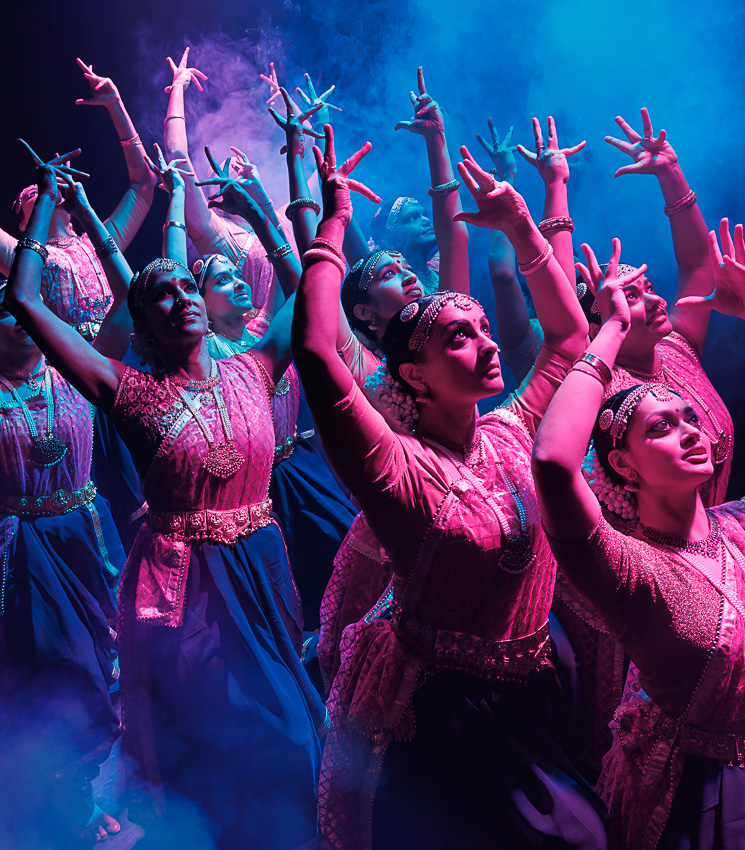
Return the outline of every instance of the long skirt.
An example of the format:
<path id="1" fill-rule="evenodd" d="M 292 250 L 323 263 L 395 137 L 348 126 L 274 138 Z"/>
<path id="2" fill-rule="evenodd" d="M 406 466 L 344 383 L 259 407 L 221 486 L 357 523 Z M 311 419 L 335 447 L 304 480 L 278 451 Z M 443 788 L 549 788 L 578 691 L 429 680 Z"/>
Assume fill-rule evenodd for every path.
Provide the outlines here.
<path id="1" fill-rule="evenodd" d="M 257 850 L 289 850 L 312 840 L 316 834 L 316 782 L 320 759 L 318 728 L 323 728 L 325 709 L 308 679 L 282 619 L 281 602 L 291 576 L 281 533 L 275 523 L 230 546 L 207 542 L 192 545 L 183 624 L 175 628 L 134 621 L 130 594 L 120 600 L 124 616 L 122 627 L 122 686 L 126 750 L 133 758 L 131 817 L 142 823 L 154 846 L 182 846 L 190 848 L 250 848 Z"/>
<path id="2" fill-rule="evenodd" d="M 527 683 L 491 682 L 449 672 L 436 673 L 414 695 L 416 734 L 412 741 L 389 744 L 373 806 L 373 847 L 441 850 L 467 846 L 471 850 L 519 850 L 523 848 L 605 848 L 607 816 L 603 803 L 572 766 L 560 744 L 557 706 L 558 686 L 554 672 L 532 673 Z"/>

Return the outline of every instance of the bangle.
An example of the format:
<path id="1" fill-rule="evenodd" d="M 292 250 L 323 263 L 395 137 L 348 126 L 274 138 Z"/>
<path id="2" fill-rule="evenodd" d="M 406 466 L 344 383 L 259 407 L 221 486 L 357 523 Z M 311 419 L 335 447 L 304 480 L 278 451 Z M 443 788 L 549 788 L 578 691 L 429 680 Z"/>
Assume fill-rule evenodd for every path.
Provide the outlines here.
<path id="1" fill-rule="evenodd" d="M 542 234 L 546 235 L 551 232 L 556 231 L 564 231 L 573 232 L 574 228 L 573 220 L 568 216 L 559 216 L 544 219 L 538 224 L 538 229 Z"/>
<path id="2" fill-rule="evenodd" d="M 164 124 L 169 121 L 172 120 L 185 120 L 185 116 L 176 115 L 172 115 L 174 116 L 167 116 L 164 120 Z"/>
<path id="3" fill-rule="evenodd" d="M 598 374 L 606 386 L 610 385 L 612 378 L 612 369 L 598 356 L 589 352 L 585 352 L 577 358 L 574 365 L 581 364 L 586 364 L 593 368 Z"/>
<path id="4" fill-rule="evenodd" d="M 321 209 L 318 203 L 311 198 L 299 198 L 292 201 L 286 206 L 285 213 L 286 217 L 291 220 L 294 213 L 297 209 L 304 208 L 312 209 L 316 215 L 320 214 Z"/>
<path id="5" fill-rule="evenodd" d="M 110 235 L 98 245 L 94 249 L 96 256 L 101 259 L 114 254 L 118 252 L 118 246 L 113 236 Z"/>
<path id="6" fill-rule="evenodd" d="M 669 217 L 678 214 L 688 207 L 696 203 L 697 197 L 696 193 L 691 189 L 687 194 L 677 201 L 666 205 L 663 208 L 664 213 Z"/>
<path id="7" fill-rule="evenodd" d="M 291 254 L 293 249 L 289 244 L 285 243 L 277 247 L 265 255 L 267 259 L 271 264 L 276 260 Z"/>
<path id="8" fill-rule="evenodd" d="M 120 139 L 120 143 L 123 147 L 141 145 L 142 143 L 139 134 L 135 134 L 132 138 L 121 140 Z"/>
<path id="9" fill-rule="evenodd" d="M 454 179 L 447 183 L 431 187 L 428 191 L 428 194 L 433 197 L 436 195 L 445 195 L 457 190 L 460 185 L 460 181 Z"/>
<path id="10" fill-rule="evenodd" d="M 273 205 L 272 199 L 268 198 L 266 198 L 268 199 L 264 202 L 259 203 L 259 206 L 265 206 L 269 207 Z"/>
<path id="11" fill-rule="evenodd" d="M 575 364 L 570 371 L 575 372 L 579 372 L 587 375 L 593 378 L 599 382 L 605 390 L 607 388 L 607 384 L 603 380 L 597 372 L 591 369 L 584 368 L 583 364 Z"/>
<path id="12" fill-rule="evenodd" d="M 341 261 L 346 263 L 342 250 L 331 241 L 321 237 L 316 236 L 311 242 L 309 247 L 312 248 L 316 247 L 329 250 L 337 256 Z"/>
<path id="13" fill-rule="evenodd" d="M 334 253 L 329 250 L 321 248 L 309 248 L 303 256 L 303 269 L 306 269 L 315 262 L 320 261 L 326 261 L 331 263 L 337 267 L 343 277 L 346 272 L 346 264 Z"/>
<path id="14" fill-rule="evenodd" d="M 521 273 L 528 275 L 536 272 L 548 262 L 553 253 L 551 246 L 546 239 L 545 245 L 541 253 L 532 260 L 524 264 L 518 262 L 518 267 Z"/>
<path id="15" fill-rule="evenodd" d="M 167 227 L 176 227 L 186 231 L 186 227 L 184 223 L 174 220 L 169 220 L 163 225 L 163 229 L 164 233 Z"/>
<path id="16" fill-rule="evenodd" d="M 16 251 L 19 249 L 26 249 L 34 251 L 41 256 L 44 263 L 45 263 L 48 257 L 48 251 L 44 245 L 38 241 L 27 237 L 19 239 L 16 245 Z"/>

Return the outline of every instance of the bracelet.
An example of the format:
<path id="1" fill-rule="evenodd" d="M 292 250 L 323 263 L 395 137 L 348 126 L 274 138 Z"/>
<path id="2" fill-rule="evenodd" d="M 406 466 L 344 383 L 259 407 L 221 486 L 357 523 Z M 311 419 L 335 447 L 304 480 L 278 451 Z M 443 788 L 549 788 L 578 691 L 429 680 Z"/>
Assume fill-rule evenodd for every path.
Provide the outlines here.
<path id="1" fill-rule="evenodd" d="M 124 147 L 129 146 L 134 146 L 142 144 L 139 134 L 136 134 L 131 138 L 123 140 L 120 140 L 120 144 Z"/>
<path id="2" fill-rule="evenodd" d="M 675 202 L 665 205 L 663 208 L 664 213 L 669 217 L 678 214 L 688 207 L 696 203 L 697 197 L 696 193 L 691 189 L 684 197 Z"/>
<path id="3" fill-rule="evenodd" d="M 320 214 L 321 209 L 318 203 L 311 198 L 298 198 L 287 205 L 285 212 L 286 217 L 291 220 L 295 210 L 302 208 L 309 208 L 313 210 L 317 216 Z"/>
<path id="4" fill-rule="evenodd" d="M 310 248 L 317 247 L 330 250 L 342 261 L 346 263 L 345 257 L 341 249 L 336 246 L 333 242 L 324 238 L 316 236 L 310 243 Z"/>
<path id="5" fill-rule="evenodd" d="M 176 115 L 172 115 L 174 116 L 169 116 L 164 119 L 164 124 L 169 121 L 172 120 L 185 120 L 185 116 Z"/>
<path id="6" fill-rule="evenodd" d="M 538 229 L 542 234 L 546 235 L 551 232 L 556 231 L 564 231 L 573 232 L 574 228 L 573 220 L 567 216 L 558 216 L 542 220 L 538 225 Z"/>
<path id="7" fill-rule="evenodd" d="M 163 225 L 163 229 L 164 233 L 167 227 L 176 227 L 186 231 L 186 227 L 184 223 L 174 220 L 169 220 Z"/>
<path id="8" fill-rule="evenodd" d="M 575 364 L 570 371 L 575 372 L 579 372 L 587 375 L 593 378 L 599 382 L 605 390 L 608 387 L 597 372 L 589 369 L 583 368 L 583 366 Z"/>
<path id="9" fill-rule="evenodd" d="M 259 206 L 265 207 L 271 207 L 273 203 L 271 198 L 266 198 L 268 199 L 264 202 L 259 203 Z"/>
<path id="10" fill-rule="evenodd" d="M 536 272 L 548 262 L 553 253 L 551 246 L 546 239 L 545 245 L 542 251 L 539 255 L 529 262 L 524 264 L 518 263 L 518 267 L 521 273 L 528 275 Z"/>
<path id="11" fill-rule="evenodd" d="M 113 236 L 110 235 L 98 245 L 94 249 L 96 256 L 101 259 L 114 254 L 118 252 L 118 246 Z"/>
<path id="12" fill-rule="evenodd" d="M 447 183 L 431 187 L 428 191 L 428 194 L 433 197 L 436 195 L 445 195 L 457 190 L 460 185 L 460 181 L 454 179 Z"/>
<path id="13" fill-rule="evenodd" d="M 328 250 L 321 248 L 309 248 L 303 256 L 303 268 L 304 270 L 317 261 L 326 261 L 335 265 L 343 277 L 346 273 L 346 264 L 334 253 Z"/>
<path id="14" fill-rule="evenodd" d="M 612 377 L 612 369 L 598 356 L 589 352 L 585 352 L 576 359 L 574 365 L 585 363 L 594 369 L 602 379 L 603 383 L 607 386 L 611 383 Z"/>
<path id="15" fill-rule="evenodd" d="M 285 243 L 277 247 L 266 254 L 267 260 L 271 263 L 292 253 L 293 249 L 289 244 Z"/>
<path id="16" fill-rule="evenodd" d="M 22 249 L 32 250 L 41 256 L 44 263 L 46 263 L 48 256 L 48 250 L 43 244 L 38 241 L 27 237 L 25 237 L 18 240 L 15 250 Z"/>

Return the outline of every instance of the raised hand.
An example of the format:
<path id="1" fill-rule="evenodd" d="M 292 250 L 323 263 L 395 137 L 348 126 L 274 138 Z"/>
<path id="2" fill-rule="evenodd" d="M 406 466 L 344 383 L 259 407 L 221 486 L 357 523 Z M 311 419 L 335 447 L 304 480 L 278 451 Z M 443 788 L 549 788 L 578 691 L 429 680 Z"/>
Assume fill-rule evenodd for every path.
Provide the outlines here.
<path id="1" fill-rule="evenodd" d="M 521 145 L 517 145 L 518 152 L 530 163 L 536 167 L 540 175 L 546 184 L 556 181 L 568 182 L 569 176 L 569 167 L 566 159 L 584 148 L 586 144 L 584 140 L 576 145 L 566 148 L 559 148 L 555 122 L 552 116 L 548 116 L 548 143 L 544 144 L 540 123 L 536 117 L 532 119 L 535 143 L 535 154 Z"/>
<path id="2" fill-rule="evenodd" d="M 265 103 L 270 104 L 281 96 L 280 88 L 274 62 L 270 62 L 269 69 L 269 76 L 260 73 L 260 79 L 267 83 L 270 87 L 270 96 Z"/>
<path id="3" fill-rule="evenodd" d="M 47 168 L 60 175 L 67 174 L 81 178 L 89 178 L 90 174 L 73 168 L 66 164 L 68 161 L 79 156 L 82 152 L 79 148 L 61 155 L 58 155 L 46 163 L 42 160 L 28 144 L 24 140 L 19 138 L 17 141 L 27 154 L 36 168 Z"/>
<path id="4" fill-rule="evenodd" d="M 581 246 L 588 264 L 576 263 L 576 267 L 588 287 L 596 299 L 603 323 L 611 319 L 616 320 L 624 330 L 628 328 L 631 320 L 629 304 L 624 291 L 625 286 L 642 276 L 648 268 L 645 264 L 622 278 L 618 278 L 618 268 L 621 252 L 621 241 L 614 237 L 611 257 L 604 274 L 591 247 L 584 242 Z"/>
<path id="5" fill-rule="evenodd" d="M 156 142 L 153 146 L 156 152 L 157 166 L 149 157 L 145 156 L 145 161 L 150 169 L 159 181 L 159 188 L 163 189 L 171 195 L 176 187 L 185 187 L 183 176 L 195 176 L 194 172 L 177 167 L 178 163 L 185 163 L 189 161 L 184 158 L 176 158 L 167 164 L 161 149 Z"/>
<path id="6" fill-rule="evenodd" d="M 324 134 L 303 126 L 302 122 L 321 109 L 323 104 L 319 103 L 296 116 L 295 107 L 286 90 L 280 86 L 279 91 L 285 103 L 286 111 L 286 118 L 282 118 L 271 106 L 268 110 L 278 125 L 285 130 L 287 143 L 280 150 L 280 154 L 289 152 L 290 156 L 304 157 L 304 135 L 306 134 L 318 139 L 324 138 Z"/>
<path id="7" fill-rule="evenodd" d="M 678 300 L 675 306 L 684 306 L 705 304 L 723 314 L 745 318 L 745 244 L 742 224 L 736 224 L 734 231 L 734 238 L 730 235 L 728 218 L 723 218 L 720 223 L 721 251 L 715 231 L 709 232 L 709 251 L 714 281 L 714 289 L 709 296 L 688 296 Z"/>
<path id="8" fill-rule="evenodd" d="M 79 67 L 83 70 L 85 79 L 89 82 L 91 89 L 92 96 L 89 98 L 79 98 L 75 101 L 75 105 L 108 106 L 110 103 L 120 101 L 120 96 L 118 90 L 113 82 L 110 78 L 97 75 L 93 70 L 93 66 L 85 63 L 78 57 L 76 61 Z"/>
<path id="9" fill-rule="evenodd" d="M 417 70 L 418 96 L 411 90 L 409 97 L 414 108 L 414 116 L 412 120 L 401 120 L 395 126 L 395 130 L 404 129 L 423 136 L 426 138 L 444 134 L 444 122 L 441 110 L 438 103 L 427 94 L 423 74 L 423 70 L 421 66 Z"/>
<path id="10" fill-rule="evenodd" d="M 672 147 L 666 140 L 666 133 L 663 128 L 658 137 L 654 137 L 651 121 L 647 108 L 641 108 L 641 114 L 643 129 L 643 136 L 639 135 L 621 116 L 617 116 L 615 120 L 626 136 L 628 141 L 621 140 L 610 136 L 605 136 L 605 141 L 632 157 L 633 163 L 619 168 L 615 173 L 615 177 L 625 174 L 656 174 L 669 168 L 677 163 L 677 157 Z"/>
<path id="11" fill-rule="evenodd" d="M 330 123 L 330 111 L 342 112 L 341 108 L 328 102 L 328 98 L 332 95 L 335 89 L 335 85 L 331 85 L 325 92 L 318 96 L 311 80 L 309 74 L 305 73 L 304 77 L 307 91 L 307 95 L 300 87 L 296 87 L 296 92 L 299 94 L 304 106 L 307 110 L 317 106 L 310 114 L 314 114 L 314 118 L 310 123 L 313 128 L 323 127 L 326 123 Z"/>
<path id="12" fill-rule="evenodd" d="M 185 89 L 193 82 L 200 92 L 204 90 L 199 80 L 205 81 L 209 79 L 206 74 L 195 68 L 187 66 L 190 48 L 186 47 L 179 63 L 177 66 L 169 55 L 167 61 L 173 74 L 173 79 L 171 85 L 165 87 L 164 92 L 169 95 L 174 85 L 179 85 Z"/>
<path id="13" fill-rule="evenodd" d="M 380 203 L 381 199 L 365 185 L 349 177 L 352 171 L 363 157 L 368 153 L 372 146 L 369 141 L 337 168 L 333 129 L 328 123 L 324 128 L 325 134 L 325 153 L 321 154 L 320 149 L 314 145 L 313 151 L 322 184 L 323 214 L 324 221 L 334 217 L 340 219 L 346 228 L 352 217 L 352 207 L 350 195 L 352 191 L 357 192 L 375 203 Z"/>
<path id="14" fill-rule="evenodd" d="M 509 182 L 498 182 L 492 174 L 485 171 L 477 164 L 466 147 L 462 146 L 460 151 L 464 161 L 458 163 L 458 170 L 464 183 L 475 199 L 478 209 L 477 213 L 459 212 L 454 217 L 454 221 L 463 221 L 485 229 L 505 230 L 522 220 L 530 220 L 530 215 L 524 200 Z"/>
<path id="15" fill-rule="evenodd" d="M 506 181 L 514 186 L 517 173 L 516 163 L 514 152 L 518 147 L 510 145 L 514 129 L 512 125 L 501 141 L 491 116 L 487 120 L 491 138 L 491 143 L 487 142 L 479 133 L 475 134 L 477 140 L 491 158 L 494 165 L 493 174 L 501 181 Z"/>
<path id="16" fill-rule="evenodd" d="M 74 180 L 71 175 L 64 173 L 57 174 L 57 181 L 58 189 L 63 199 L 63 206 L 69 213 L 74 215 L 84 209 L 89 209 L 90 205 L 82 183 Z"/>
<path id="17" fill-rule="evenodd" d="M 260 175 L 256 165 L 250 162 L 248 156 L 240 149 L 231 145 L 230 150 L 236 156 L 231 161 L 231 166 L 237 179 L 243 184 L 250 186 L 263 186 Z"/>

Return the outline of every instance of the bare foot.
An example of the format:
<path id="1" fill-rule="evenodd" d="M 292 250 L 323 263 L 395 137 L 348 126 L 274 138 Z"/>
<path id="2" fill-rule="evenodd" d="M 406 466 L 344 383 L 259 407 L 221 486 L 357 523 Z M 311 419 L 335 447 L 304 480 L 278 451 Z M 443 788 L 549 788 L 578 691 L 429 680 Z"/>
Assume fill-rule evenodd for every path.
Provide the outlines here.
<path id="1" fill-rule="evenodd" d="M 121 827 L 117 820 L 104 812 L 103 812 L 99 818 L 87 827 L 85 831 L 91 839 L 98 843 L 107 840 L 109 834 L 115 834 L 121 831 Z"/>

